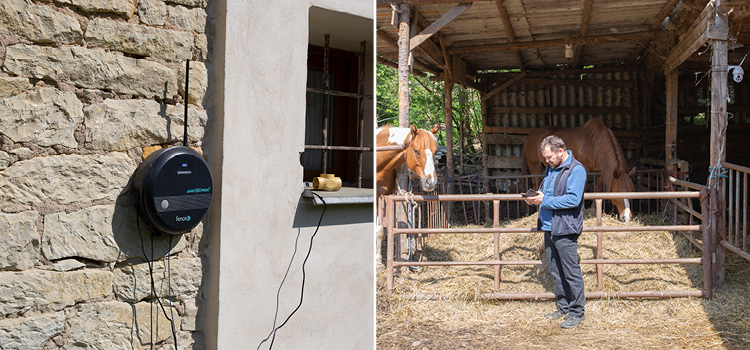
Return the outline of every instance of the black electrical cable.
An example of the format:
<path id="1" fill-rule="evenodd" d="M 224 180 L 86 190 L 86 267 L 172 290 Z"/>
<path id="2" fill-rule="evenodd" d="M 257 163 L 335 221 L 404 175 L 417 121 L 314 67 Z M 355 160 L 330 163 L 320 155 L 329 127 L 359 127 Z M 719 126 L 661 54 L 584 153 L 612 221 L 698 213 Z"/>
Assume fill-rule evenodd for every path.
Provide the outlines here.
<path id="1" fill-rule="evenodd" d="M 307 253 L 302 265 L 302 283 L 301 287 L 300 300 L 297 306 L 288 316 L 282 324 L 275 328 L 276 321 L 276 317 L 278 313 L 279 303 L 279 294 L 282 286 L 285 281 L 293 260 L 296 254 L 297 246 L 297 241 L 295 241 L 295 250 L 284 278 L 281 283 L 277 292 L 277 296 L 276 313 L 274 317 L 274 327 L 267 337 L 260 342 L 257 349 L 261 349 L 259 347 L 271 337 L 271 342 L 269 346 L 269 350 L 272 349 L 275 339 L 276 332 L 286 324 L 294 314 L 298 311 L 301 306 L 303 301 L 305 280 L 306 279 L 305 266 L 313 247 L 313 240 L 319 229 L 327 207 L 325 200 L 321 196 L 314 192 L 310 192 L 319 198 L 323 204 L 323 211 L 322 211 L 316 228 L 310 239 L 310 245 Z M 299 239 L 299 231 L 298 233 L 297 240 Z"/>
<path id="2" fill-rule="evenodd" d="M 140 219 L 139 212 L 136 208 L 137 218 L 137 229 L 141 244 L 141 249 L 148 266 L 151 283 L 151 295 L 155 297 L 164 315 L 170 322 L 172 330 L 175 350 L 177 350 L 177 342 L 173 319 L 168 316 L 164 307 L 161 301 L 155 293 L 155 284 L 153 274 L 153 260 L 146 254 L 142 235 L 140 229 Z M 151 323 L 150 327 L 151 339 L 151 348 L 152 350 L 154 345 L 153 336 L 153 320 L 152 309 L 151 307 L 150 312 Z M 154 255 L 153 252 L 153 233 L 151 236 L 151 257 Z M 171 271 L 167 272 L 171 281 Z M 169 251 L 168 253 L 168 271 L 169 269 Z M 169 249 L 171 252 L 171 235 Z M 171 289 L 170 291 L 170 299 L 171 297 Z"/>

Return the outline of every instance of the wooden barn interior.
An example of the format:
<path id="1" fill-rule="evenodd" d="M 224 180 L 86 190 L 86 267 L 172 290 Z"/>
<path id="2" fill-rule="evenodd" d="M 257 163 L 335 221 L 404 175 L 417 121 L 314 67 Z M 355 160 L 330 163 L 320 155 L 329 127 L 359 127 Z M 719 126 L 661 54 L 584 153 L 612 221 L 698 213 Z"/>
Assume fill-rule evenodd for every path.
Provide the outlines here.
<path id="1" fill-rule="evenodd" d="M 455 83 L 481 91 L 483 116 L 483 159 L 485 176 L 520 172 L 522 145 L 527 134 L 541 126 L 578 127 L 590 118 L 600 117 L 617 136 L 630 166 L 647 167 L 656 163 L 681 178 L 705 185 L 710 166 L 720 160 L 747 166 L 750 160 L 743 138 L 750 135 L 750 82 L 733 79 L 750 50 L 750 1 L 655 0 L 505 0 L 483 1 L 444 0 L 377 0 L 377 58 L 379 63 L 398 68 L 401 84 L 411 74 L 429 73 L 446 82 L 447 93 Z M 452 174 L 452 139 L 450 109 L 446 108 L 446 130 L 448 138 L 448 174 Z M 400 92 L 400 124 L 408 124 L 408 92 Z M 450 95 L 446 93 L 446 105 L 450 105 Z"/>

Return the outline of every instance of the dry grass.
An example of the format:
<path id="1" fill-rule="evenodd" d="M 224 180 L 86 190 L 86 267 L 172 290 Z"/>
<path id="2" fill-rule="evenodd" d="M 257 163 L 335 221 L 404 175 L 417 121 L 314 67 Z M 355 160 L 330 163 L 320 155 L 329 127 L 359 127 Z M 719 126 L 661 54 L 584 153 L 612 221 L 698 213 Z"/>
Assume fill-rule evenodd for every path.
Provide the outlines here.
<path id="1" fill-rule="evenodd" d="M 555 310 L 554 302 L 550 300 L 530 301 L 488 301 L 478 299 L 481 294 L 493 291 L 493 267 L 422 267 L 415 271 L 401 270 L 394 282 L 394 296 L 385 291 L 385 270 L 378 271 L 377 312 L 377 344 L 379 349 L 540 349 L 545 348 L 582 349 L 750 349 L 750 262 L 727 253 L 727 280 L 710 301 L 700 298 L 652 299 L 618 299 L 586 300 L 586 322 L 574 330 L 561 330 L 558 322 L 543 319 L 543 314 Z M 606 265 L 604 269 L 604 291 L 667 290 L 698 290 L 704 284 L 700 265 Z M 645 258 L 699 257 L 700 253 L 679 234 L 664 232 L 604 233 L 603 252 L 605 258 Z M 431 261 L 488 260 L 493 255 L 492 235 L 434 235 L 428 240 L 423 252 L 424 258 Z M 532 266 L 504 266 L 501 272 L 501 292 L 544 292 L 553 290 L 553 282 L 544 265 Z M 501 235 L 501 258 L 505 260 L 543 260 L 543 246 L 541 233 Z M 579 239 L 579 254 L 582 259 L 594 258 L 596 248 L 596 234 L 586 233 Z M 397 295 L 438 293 L 448 298 L 438 301 L 408 301 Z M 596 290 L 595 265 L 583 265 L 586 291 Z M 663 224 L 657 216 L 648 216 L 632 220 L 627 226 Z M 508 223 L 506 227 L 531 227 L 535 225 L 536 215 Z M 612 217 L 604 217 L 604 226 L 624 225 Z M 593 225 L 595 219 L 589 218 L 585 225 Z"/>

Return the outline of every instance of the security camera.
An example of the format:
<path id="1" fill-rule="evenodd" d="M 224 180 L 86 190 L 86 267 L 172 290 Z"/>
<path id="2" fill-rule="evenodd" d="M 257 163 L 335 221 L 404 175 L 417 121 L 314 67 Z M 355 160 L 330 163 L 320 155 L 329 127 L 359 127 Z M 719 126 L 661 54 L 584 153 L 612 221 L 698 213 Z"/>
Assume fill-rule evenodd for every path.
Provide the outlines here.
<path id="1" fill-rule="evenodd" d="M 741 66 L 737 65 L 739 66 L 729 66 L 728 71 L 732 72 L 733 78 L 733 79 L 736 83 L 740 83 L 743 79 L 744 74 L 744 70 Z"/>

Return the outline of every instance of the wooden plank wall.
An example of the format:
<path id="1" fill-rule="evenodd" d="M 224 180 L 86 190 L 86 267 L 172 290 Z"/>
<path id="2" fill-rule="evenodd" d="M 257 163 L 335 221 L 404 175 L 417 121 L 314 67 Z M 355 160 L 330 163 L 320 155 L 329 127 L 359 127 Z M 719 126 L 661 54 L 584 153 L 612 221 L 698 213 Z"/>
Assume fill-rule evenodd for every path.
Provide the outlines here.
<path id="1" fill-rule="evenodd" d="M 695 120 L 700 118 L 695 116 L 710 116 L 710 77 L 704 77 L 691 73 L 682 73 L 679 77 L 678 119 L 677 142 L 677 158 L 688 161 L 691 168 L 690 180 L 699 183 L 705 183 L 708 174 L 710 142 L 710 121 L 706 120 L 706 125 L 695 125 L 689 121 L 691 117 Z M 750 82 L 744 80 L 740 83 L 735 82 L 729 77 L 729 97 L 728 110 L 731 114 L 728 123 L 727 133 L 726 158 L 728 162 L 746 166 L 750 165 L 750 153 L 747 146 L 747 141 L 750 134 Z M 652 96 L 653 115 L 653 124 L 643 128 L 644 154 L 651 158 L 664 158 L 664 123 L 665 119 L 664 102 L 664 87 L 654 88 L 655 92 Z"/>
<path id="2" fill-rule="evenodd" d="M 644 81 L 642 72 L 637 70 L 611 70 L 571 71 L 545 75 L 529 74 L 501 92 L 490 97 L 484 104 L 483 117 L 484 128 L 483 135 L 488 175 L 497 175 L 511 173 L 519 173 L 521 169 L 522 146 L 527 135 L 536 128 L 544 126 L 576 127 L 595 117 L 601 118 L 615 133 L 622 147 L 629 164 L 635 165 L 641 156 L 642 145 L 639 132 L 645 115 L 644 104 L 640 102 L 644 97 L 647 90 L 641 86 L 640 81 Z M 485 76 L 483 91 L 489 92 L 518 73 L 504 73 Z"/>

